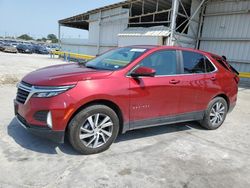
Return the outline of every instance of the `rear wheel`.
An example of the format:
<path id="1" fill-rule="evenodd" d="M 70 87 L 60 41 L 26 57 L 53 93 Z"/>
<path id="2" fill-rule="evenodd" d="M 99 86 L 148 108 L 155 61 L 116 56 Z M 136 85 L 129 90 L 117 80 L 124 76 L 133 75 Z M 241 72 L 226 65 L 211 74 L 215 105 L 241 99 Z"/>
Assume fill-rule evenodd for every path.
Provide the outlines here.
<path id="1" fill-rule="evenodd" d="M 209 103 L 208 108 L 205 113 L 203 120 L 200 122 L 201 126 L 202 126 L 207 129 L 212 130 L 219 128 L 223 123 L 226 117 L 228 111 L 228 107 L 227 103 L 224 98 L 220 97 L 216 97 Z"/>
<path id="2" fill-rule="evenodd" d="M 115 112 L 110 108 L 104 105 L 94 105 L 86 108 L 79 112 L 71 121 L 69 125 L 69 140 L 72 146 L 78 151 L 83 154 L 91 154 L 98 153 L 104 151 L 109 148 L 116 138 L 118 134 L 119 128 L 119 120 Z"/>

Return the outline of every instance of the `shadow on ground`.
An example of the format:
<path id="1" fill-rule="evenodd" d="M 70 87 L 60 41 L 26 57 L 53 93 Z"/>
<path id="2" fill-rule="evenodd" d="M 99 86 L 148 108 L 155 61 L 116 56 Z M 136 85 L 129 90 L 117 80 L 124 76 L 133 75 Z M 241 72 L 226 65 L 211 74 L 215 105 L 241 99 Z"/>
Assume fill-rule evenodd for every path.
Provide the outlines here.
<path id="1" fill-rule="evenodd" d="M 65 139 L 65 143 L 63 144 L 58 144 L 42 138 L 40 138 L 29 133 L 21 126 L 19 124 L 15 118 L 14 117 L 8 126 L 8 135 L 14 139 L 17 144 L 26 149 L 41 153 L 52 154 L 58 154 L 58 149 L 63 153 L 70 155 L 80 155 L 72 148 L 67 139 Z M 183 123 L 167 125 L 148 128 L 138 130 L 130 131 L 124 134 L 118 136 L 118 137 L 115 142 L 115 144 L 121 142 L 129 140 L 138 139 L 153 136 L 175 132 L 184 131 L 194 128 L 195 129 L 201 129 L 197 122 L 189 122 L 187 123 Z"/>
<path id="2" fill-rule="evenodd" d="M 240 82 L 239 85 L 239 90 L 249 90 L 250 88 L 250 82 L 248 81 L 249 82 L 246 81 L 244 82 Z"/>

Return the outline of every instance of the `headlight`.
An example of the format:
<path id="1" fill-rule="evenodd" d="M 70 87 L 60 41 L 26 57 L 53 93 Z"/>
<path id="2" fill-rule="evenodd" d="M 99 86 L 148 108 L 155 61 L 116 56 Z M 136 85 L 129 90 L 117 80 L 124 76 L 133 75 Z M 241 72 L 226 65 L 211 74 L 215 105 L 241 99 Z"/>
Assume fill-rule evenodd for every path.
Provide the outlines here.
<path id="1" fill-rule="evenodd" d="M 56 96 L 74 87 L 76 85 L 68 85 L 70 86 L 66 86 L 52 87 L 42 87 L 34 86 L 34 95 L 33 93 L 32 97 L 42 98 L 46 98 Z"/>

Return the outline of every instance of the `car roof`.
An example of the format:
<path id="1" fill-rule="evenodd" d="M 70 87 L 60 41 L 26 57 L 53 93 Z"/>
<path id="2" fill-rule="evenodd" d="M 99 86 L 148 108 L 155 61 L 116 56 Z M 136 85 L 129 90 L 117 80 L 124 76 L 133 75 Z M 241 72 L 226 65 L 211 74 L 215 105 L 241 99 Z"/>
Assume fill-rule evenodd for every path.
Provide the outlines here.
<path id="1" fill-rule="evenodd" d="M 161 46 L 153 45 L 130 45 L 132 46 L 128 46 L 126 47 L 135 48 L 140 48 L 149 49 L 153 49 Z"/>
<path id="2" fill-rule="evenodd" d="M 131 45 L 133 46 L 129 46 L 127 47 L 139 48 L 143 48 L 151 50 L 156 49 L 154 50 L 168 49 L 181 50 L 185 50 L 195 52 L 201 53 L 205 55 L 215 56 L 219 57 L 221 56 L 212 53 L 196 49 L 183 47 L 175 46 L 169 46 L 153 45 Z"/>

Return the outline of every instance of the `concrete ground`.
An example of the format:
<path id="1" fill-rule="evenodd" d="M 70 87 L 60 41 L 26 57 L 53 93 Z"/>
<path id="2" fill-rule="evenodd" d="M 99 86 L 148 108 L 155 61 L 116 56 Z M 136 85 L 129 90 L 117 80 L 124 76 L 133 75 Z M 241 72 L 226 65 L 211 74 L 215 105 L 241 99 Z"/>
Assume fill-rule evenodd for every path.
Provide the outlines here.
<path id="1" fill-rule="evenodd" d="M 192 187 L 196 188 L 211 187 L 225 188 L 232 187 L 243 188 L 250 187 L 250 104 L 250 90 L 242 86 L 239 90 L 238 103 L 234 111 L 230 113 L 222 127 L 214 131 L 208 131 L 199 127 L 197 123 L 192 122 L 183 124 L 176 124 L 132 131 L 118 137 L 115 143 L 105 153 L 87 156 L 80 155 L 74 151 L 68 143 L 61 145 L 56 144 L 29 134 L 20 126 L 14 118 L 13 101 L 16 93 L 15 82 L 28 72 L 40 67 L 63 62 L 57 59 L 50 59 L 46 56 L 36 55 L 8 54 L 0 53 L 0 96 L 1 103 L 0 114 L 0 187 L 6 188 L 11 187 L 25 187 L 29 188 L 44 187 L 82 187 L 114 187 L 125 188 L 136 187 L 140 188 L 155 187 L 176 187 L 185 188 Z"/>

